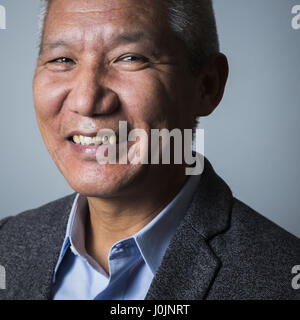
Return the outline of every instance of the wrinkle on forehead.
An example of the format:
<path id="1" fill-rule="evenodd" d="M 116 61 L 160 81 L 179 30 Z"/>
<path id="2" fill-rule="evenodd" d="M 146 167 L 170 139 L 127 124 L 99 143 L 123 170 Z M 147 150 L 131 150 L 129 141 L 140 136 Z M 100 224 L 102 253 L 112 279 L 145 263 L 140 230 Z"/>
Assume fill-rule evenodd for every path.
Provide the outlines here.
<path id="1" fill-rule="evenodd" d="M 137 32 L 142 31 L 148 31 L 148 35 L 158 33 L 158 26 L 162 20 L 158 17 L 163 13 L 152 5 L 145 6 L 145 3 L 150 1 L 137 0 L 106 1 L 100 0 L 96 1 L 72 0 L 54 0 L 50 8 L 46 23 L 44 37 L 45 43 L 52 39 L 68 39 L 73 42 L 101 40 L 106 42 L 112 38 L 115 33 L 119 34 L 124 33 L 128 30 Z"/>
<path id="2" fill-rule="evenodd" d="M 69 44 L 79 45 L 84 42 L 97 44 L 101 47 L 104 42 L 113 46 L 116 45 L 133 43 L 154 41 L 155 35 L 146 31 L 145 28 L 137 23 L 134 25 L 126 24 L 124 28 L 122 25 L 116 25 L 111 21 L 104 22 L 100 24 L 94 23 L 93 20 L 89 22 L 85 18 L 85 22 L 79 25 L 66 19 L 54 28 L 47 28 L 44 38 L 43 45 L 50 48 L 63 47 Z"/>
<path id="3" fill-rule="evenodd" d="M 159 8 L 161 9 L 160 1 L 152 0 L 87 0 L 52 0 L 52 2 L 49 10 L 59 13 L 84 14 L 94 14 L 105 15 L 120 11 L 127 9 L 132 9 L 131 14 L 135 11 L 142 11 L 158 15 L 157 14 L 160 10 L 156 10 Z"/>
<path id="4" fill-rule="evenodd" d="M 63 10 L 56 8 L 51 9 L 51 15 L 63 14 L 64 15 L 81 15 L 85 17 L 98 15 L 99 16 L 105 16 L 112 17 L 119 12 L 134 8 L 131 6 L 123 6 L 125 7 L 113 8 L 108 8 L 104 10 L 96 9 L 84 9 L 78 8 L 75 10 L 70 10 L 65 9 Z"/>

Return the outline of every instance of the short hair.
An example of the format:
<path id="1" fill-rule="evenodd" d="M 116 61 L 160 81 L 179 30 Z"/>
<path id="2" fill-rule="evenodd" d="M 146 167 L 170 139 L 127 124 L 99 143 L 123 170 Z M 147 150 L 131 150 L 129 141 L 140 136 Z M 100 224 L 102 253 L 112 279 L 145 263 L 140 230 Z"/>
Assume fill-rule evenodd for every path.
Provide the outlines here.
<path id="1" fill-rule="evenodd" d="M 193 74 L 198 75 L 202 67 L 210 57 L 218 53 L 219 51 L 219 42 L 212 0 L 163 0 L 168 13 L 170 26 L 180 40 L 185 44 L 187 51 L 188 64 Z M 44 29 L 44 25 L 51 0 L 42 0 L 39 22 L 39 32 L 40 44 L 41 46 Z"/>

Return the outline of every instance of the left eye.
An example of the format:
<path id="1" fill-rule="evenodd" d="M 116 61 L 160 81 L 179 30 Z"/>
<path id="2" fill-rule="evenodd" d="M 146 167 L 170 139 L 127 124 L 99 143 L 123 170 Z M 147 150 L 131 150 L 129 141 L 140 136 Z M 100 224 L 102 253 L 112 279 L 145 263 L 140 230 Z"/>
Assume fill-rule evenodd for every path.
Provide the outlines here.
<path id="1" fill-rule="evenodd" d="M 136 55 L 125 55 L 127 56 L 123 56 L 117 59 L 117 62 L 120 61 L 133 63 L 134 62 L 138 62 L 145 63 L 150 61 L 146 58 L 142 56 Z"/>

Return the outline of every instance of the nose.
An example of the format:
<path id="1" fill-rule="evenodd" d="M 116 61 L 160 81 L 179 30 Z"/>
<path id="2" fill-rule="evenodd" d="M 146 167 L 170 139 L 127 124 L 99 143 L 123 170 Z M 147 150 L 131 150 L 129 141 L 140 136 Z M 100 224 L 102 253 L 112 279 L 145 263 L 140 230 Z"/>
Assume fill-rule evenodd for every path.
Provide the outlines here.
<path id="1" fill-rule="evenodd" d="M 74 77 L 74 83 L 71 92 L 68 97 L 68 105 L 70 110 L 74 112 L 83 116 L 89 116 L 106 115 L 110 114 L 114 112 L 119 108 L 120 102 L 117 93 L 112 90 L 108 87 L 104 85 L 104 81 L 101 78 L 98 73 L 93 70 L 87 69 L 79 73 L 75 79 Z"/>

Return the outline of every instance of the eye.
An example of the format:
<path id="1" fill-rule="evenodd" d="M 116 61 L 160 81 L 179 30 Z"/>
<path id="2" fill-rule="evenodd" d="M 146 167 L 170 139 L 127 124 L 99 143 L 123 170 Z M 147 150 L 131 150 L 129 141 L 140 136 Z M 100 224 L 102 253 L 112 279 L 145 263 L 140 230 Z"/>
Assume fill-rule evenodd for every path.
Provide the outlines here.
<path id="1" fill-rule="evenodd" d="M 49 61 L 45 64 L 47 64 L 47 69 L 51 71 L 69 71 L 73 70 L 76 65 L 76 63 L 73 59 L 66 57 L 60 57 Z"/>
<path id="2" fill-rule="evenodd" d="M 75 63 L 72 59 L 65 57 L 62 57 L 54 59 L 50 61 L 48 62 L 50 63 L 66 64 L 71 64 Z"/>
<path id="3" fill-rule="evenodd" d="M 122 56 L 117 59 L 116 62 L 120 62 L 137 63 L 146 63 L 150 60 L 145 57 L 140 55 L 131 54 L 127 54 L 129 55 Z"/>

